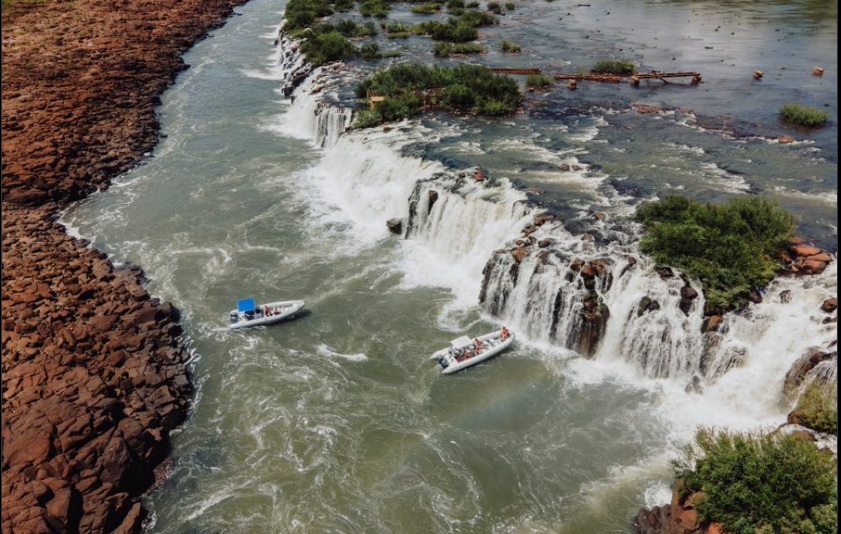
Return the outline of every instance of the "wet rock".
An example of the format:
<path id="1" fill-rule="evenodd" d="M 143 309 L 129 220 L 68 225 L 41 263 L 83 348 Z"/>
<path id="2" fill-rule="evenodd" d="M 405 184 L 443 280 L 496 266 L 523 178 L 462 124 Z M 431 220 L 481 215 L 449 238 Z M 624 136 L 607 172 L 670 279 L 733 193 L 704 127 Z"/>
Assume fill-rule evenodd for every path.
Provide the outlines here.
<path id="1" fill-rule="evenodd" d="M 402 233 L 403 223 L 403 218 L 391 218 L 386 223 L 388 230 L 392 233 L 399 235 Z"/>

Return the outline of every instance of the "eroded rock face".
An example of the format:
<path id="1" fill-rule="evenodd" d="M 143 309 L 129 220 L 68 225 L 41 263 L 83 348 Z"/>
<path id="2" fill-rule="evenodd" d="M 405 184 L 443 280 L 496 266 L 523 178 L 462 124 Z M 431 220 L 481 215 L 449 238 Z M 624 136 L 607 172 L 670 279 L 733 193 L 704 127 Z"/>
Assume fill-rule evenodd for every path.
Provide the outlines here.
<path id="1" fill-rule="evenodd" d="M 2 531 L 7 532 L 139 532 L 144 513 L 138 497 L 154 483 L 154 469 L 169 452 L 169 432 L 187 417 L 192 390 L 185 364 L 189 356 L 180 339 L 177 310 L 152 298 L 142 286 L 142 269 L 115 269 L 105 255 L 70 237 L 53 221 L 60 208 L 108 185 L 111 179 L 136 164 L 157 143 L 156 107 L 161 93 L 185 67 L 180 55 L 225 19 L 242 0 L 184 0 L 179 2 L 70 0 L 66 2 L 16 3 L 3 9 L 2 144 Z"/>

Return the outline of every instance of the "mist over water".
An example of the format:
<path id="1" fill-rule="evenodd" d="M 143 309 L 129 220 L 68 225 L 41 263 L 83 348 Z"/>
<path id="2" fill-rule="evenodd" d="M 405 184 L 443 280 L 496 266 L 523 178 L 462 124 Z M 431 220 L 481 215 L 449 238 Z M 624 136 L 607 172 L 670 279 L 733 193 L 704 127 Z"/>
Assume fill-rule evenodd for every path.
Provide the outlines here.
<path id="1" fill-rule="evenodd" d="M 315 72 L 290 98 L 282 96 L 288 73 L 299 60 L 277 36 L 285 3 L 253 0 L 185 58 L 190 67 L 164 96 L 160 114 L 164 137 L 150 160 L 64 215 L 67 227 L 119 261 L 143 265 L 151 292 L 180 308 L 197 390 L 192 417 L 175 434 L 169 479 L 146 499 L 152 514 L 149 533 L 262 532 L 419 532 L 580 533 L 628 532 L 637 509 L 669 501 L 670 461 L 701 425 L 744 430 L 782 425 L 790 408 L 781 384 L 791 364 L 811 346 L 826 347 L 836 336 L 835 323 L 822 324 L 821 301 L 838 293 L 835 262 L 822 276 L 775 280 L 745 315 L 730 316 L 710 358 L 701 358 L 700 301 L 687 317 L 677 309 L 681 279 L 662 280 L 636 248 L 637 230 L 629 219 L 638 202 L 676 193 L 711 202 L 751 193 L 773 198 L 799 216 L 799 232 L 834 253 L 837 249 L 837 166 L 836 27 L 825 22 L 835 4 L 731 4 L 684 2 L 539 2 L 520 4 L 479 37 L 490 51 L 475 60 L 492 66 L 538 66 L 548 73 L 573 72 L 606 58 L 629 58 L 648 70 L 701 70 L 705 81 L 697 87 L 582 83 L 575 92 L 558 83 L 551 92 L 528 94 L 525 113 L 501 120 L 433 115 L 372 130 L 344 132 L 351 120 L 351 81 L 373 67 L 354 64 Z M 581 302 L 566 273 L 573 258 L 606 260 L 613 284 L 596 290 L 612 314 L 596 354 L 586 359 L 565 344 Z M 457 336 L 485 334 L 504 325 L 518 333 L 514 349 L 467 371 L 444 377 L 429 356 Z M 243 331 L 227 330 L 227 311 L 248 295 L 261 300 L 305 299 L 309 313 L 293 322 Z M 832 123 L 821 131 L 791 131 L 777 124 L 776 110 L 788 100 L 829 109 Z M 531 235 L 552 245 L 523 259 L 513 280 L 509 250 L 536 215 L 549 211 L 557 217 Z M 430 40 L 414 37 L 398 44 L 408 58 L 432 62 Z M 490 268 L 495 311 L 478 303 L 485 270 Z M 506 56 L 497 50 L 501 37 L 520 43 L 524 53 Z M 636 314 L 643 296 L 660 301 L 660 312 Z M 659 106 L 666 113 L 644 116 L 629 107 L 633 103 Z M 401 235 L 388 232 L 387 219 L 402 219 Z M 809 75 L 815 64 L 828 69 L 823 79 Z M 799 142 L 779 145 L 780 134 L 793 135 Z M 754 69 L 766 70 L 761 84 L 749 76 Z M 423 20 L 402 10 L 395 20 Z M 487 178 L 482 184 L 472 179 L 479 167 Z M 623 274 L 629 256 L 640 261 Z"/>

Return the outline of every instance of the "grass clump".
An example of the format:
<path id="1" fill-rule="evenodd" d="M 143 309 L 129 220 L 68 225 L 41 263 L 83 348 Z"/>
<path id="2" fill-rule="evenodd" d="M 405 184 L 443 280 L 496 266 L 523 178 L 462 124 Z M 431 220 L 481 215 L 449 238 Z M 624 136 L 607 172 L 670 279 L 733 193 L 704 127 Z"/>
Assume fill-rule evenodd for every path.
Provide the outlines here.
<path id="1" fill-rule="evenodd" d="M 441 4 L 439 3 L 428 2 L 417 6 L 413 6 L 410 10 L 412 13 L 419 14 L 434 14 L 439 12 L 441 8 Z"/>
<path id="2" fill-rule="evenodd" d="M 732 433 L 701 428 L 696 434 L 694 443 L 686 447 L 682 458 L 673 463 L 676 476 L 682 481 L 680 492 L 682 498 L 699 493 L 695 505 L 701 523 L 720 522 L 727 532 L 734 534 L 816 533 L 836 533 L 837 487 L 836 477 L 837 462 L 831 452 L 818 449 L 813 442 L 795 434 Z"/>
<path id="3" fill-rule="evenodd" d="M 338 31 L 334 30 L 327 32 L 314 34 L 305 40 L 301 46 L 301 51 L 306 57 L 308 62 L 315 66 L 319 66 L 330 62 L 344 60 L 351 58 L 356 54 L 356 50 L 353 44 Z"/>
<path id="4" fill-rule="evenodd" d="M 511 41 L 506 40 L 502 40 L 500 44 L 501 46 L 501 50 L 506 53 L 519 53 L 522 49 L 521 45 Z"/>
<path id="5" fill-rule="evenodd" d="M 402 64 L 378 71 L 354 87 L 357 98 L 367 98 L 369 93 L 385 97 L 384 101 L 377 103 L 374 109 L 359 112 L 353 127 L 362 128 L 412 117 L 425 108 L 438 108 L 453 112 L 492 116 L 508 115 L 515 112 L 522 98 L 515 81 L 509 77 L 496 74 L 486 67 L 477 65 L 463 65 L 453 68 L 415 64 Z"/>
<path id="6" fill-rule="evenodd" d="M 822 432 L 833 434 L 837 434 L 838 429 L 837 406 L 837 390 L 833 387 L 815 381 L 811 381 L 799 398 L 794 412 L 802 418 L 804 426 Z"/>
<path id="7" fill-rule="evenodd" d="M 765 286 L 773 279 L 780 265 L 773 258 L 777 258 L 793 235 L 795 224 L 794 217 L 773 202 L 754 196 L 734 199 L 723 205 L 696 202 L 680 196 L 671 196 L 664 199 L 639 206 L 635 215 L 636 220 L 643 224 L 645 233 L 640 244 L 641 250 L 659 263 L 674 266 L 701 282 L 708 306 L 733 309 L 745 306 L 751 289 Z"/>
<path id="8" fill-rule="evenodd" d="M 597 74 L 630 75 L 635 72 L 635 66 L 632 62 L 625 60 L 600 60 L 592 67 L 591 72 Z"/>
<path id="9" fill-rule="evenodd" d="M 800 126 L 811 127 L 819 127 L 825 125 L 829 118 L 829 112 L 815 108 L 807 107 L 792 103 L 783 106 L 779 111 L 784 122 Z"/>
<path id="10" fill-rule="evenodd" d="M 535 88 L 544 89 L 552 86 L 553 80 L 549 77 L 545 75 L 539 74 L 529 74 L 526 78 L 526 83 L 528 87 Z"/>
<path id="11" fill-rule="evenodd" d="M 391 4 L 384 0 L 366 0 L 360 4 L 359 9 L 360 14 L 364 17 L 387 18 L 391 10 Z"/>
<path id="12" fill-rule="evenodd" d="M 385 36 L 390 39 L 399 38 L 407 38 L 414 33 L 414 28 L 410 25 L 398 23 L 391 23 L 385 24 L 385 22 L 382 26 L 385 31 Z"/>
<path id="13" fill-rule="evenodd" d="M 440 42 L 435 44 L 433 51 L 436 57 L 448 57 L 453 54 L 459 54 L 463 55 L 484 53 L 486 50 L 484 46 L 476 43 L 458 43 L 454 44 L 445 42 Z"/>

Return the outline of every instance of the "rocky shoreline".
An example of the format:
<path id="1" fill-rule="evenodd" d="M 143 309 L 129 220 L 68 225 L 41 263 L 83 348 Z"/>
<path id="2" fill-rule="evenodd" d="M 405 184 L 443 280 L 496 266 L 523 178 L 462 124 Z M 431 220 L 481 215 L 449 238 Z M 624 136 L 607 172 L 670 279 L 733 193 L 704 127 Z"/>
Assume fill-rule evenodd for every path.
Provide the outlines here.
<path id="1" fill-rule="evenodd" d="M 2 16 L 2 272 L 2 531 L 9 532 L 139 532 L 145 513 L 139 498 L 155 484 L 155 469 L 169 453 L 169 433 L 188 417 L 192 388 L 186 365 L 190 355 L 182 341 L 177 309 L 150 296 L 143 286 L 143 271 L 136 266 L 115 267 L 104 254 L 66 233 L 56 220 L 62 208 L 108 186 L 111 180 L 138 163 L 157 143 L 159 127 L 155 112 L 161 94 L 186 67 L 181 54 L 224 22 L 244 0 L 185 0 L 171 4 L 145 0 L 12 2 L 4 4 Z"/>

